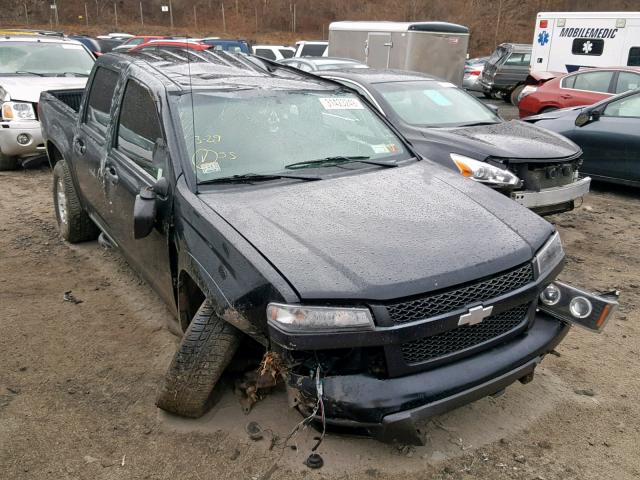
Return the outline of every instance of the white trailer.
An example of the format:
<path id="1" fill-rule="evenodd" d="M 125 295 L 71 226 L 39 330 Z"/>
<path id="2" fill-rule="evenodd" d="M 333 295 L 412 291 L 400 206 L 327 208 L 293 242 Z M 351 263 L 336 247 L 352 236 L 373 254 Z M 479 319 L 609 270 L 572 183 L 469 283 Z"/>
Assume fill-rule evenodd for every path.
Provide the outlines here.
<path id="1" fill-rule="evenodd" d="M 583 67 L 640 66 L 640 12 L 542 12 L 537 15 L 530 69 L 532 71 L 571 72 Z"/>
<path id="2" fill-rule="evenodd" d="M 392 68 L 427 73 L 447 80 L 460 86 L 462 82 L 469 38 L 469 29 L 464 26 L 443 22 L 399 22 L 377 21 L 341 21 L 331 23 L 329 27 L 329 56 L 349 58 L 362 62 L 373 68 Z"/>

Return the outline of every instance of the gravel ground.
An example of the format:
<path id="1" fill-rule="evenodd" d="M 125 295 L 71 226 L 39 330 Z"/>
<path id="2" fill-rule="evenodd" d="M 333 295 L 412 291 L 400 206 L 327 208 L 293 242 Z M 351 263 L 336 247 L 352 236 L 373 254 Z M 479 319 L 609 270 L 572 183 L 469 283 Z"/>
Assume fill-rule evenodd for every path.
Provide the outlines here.
<path id="1" fill-rule="evenodd" d="M 326 465 L 321 471 L 309 471 L 302 464 L 314 442 L 312 431 L 305 431 L 289 445 L 270 448 L 272 436 L 284 437 L 300 418 L 287 408 L 283 392 L 277 392 L 260 403 L 246 417 L 228 387 L 211 413 L 201 419 L 187 421 L 161 413 L 154 406 L 155 393 L 179 340 L 164 328 L 170 315 L 154 292 L 132 272 L 116 252 L 105 251 L 95 242 L 70 246 L 58 237 L 53 216 L 50 171 L 45 169 L 0 173 L 0 456 L 0 479 L 294 479 L 305 478 L 350 479 L 474 479 L 640 479 L 640 425 L 639 330 L 640 215 L 638 191 L 597 186 L 577 211 L 549 218 L 558 225 L 569 258 L 561 279 L 595 290 L 622 289 L 621 308 L 601 336 L 574 328 L 553 357 L 545 358 L 532 384 L 511 386 L 500 398 L 487 398 L 427 422 L 428 445 L 419 448 L 384 445 L 371 440 L 328 435 L 320 449 Z M 251 419 L 270 431 L 262 441 L 251 442 L 243 430 Z M 62 299 L 69 291 L 78 303 Z"/>

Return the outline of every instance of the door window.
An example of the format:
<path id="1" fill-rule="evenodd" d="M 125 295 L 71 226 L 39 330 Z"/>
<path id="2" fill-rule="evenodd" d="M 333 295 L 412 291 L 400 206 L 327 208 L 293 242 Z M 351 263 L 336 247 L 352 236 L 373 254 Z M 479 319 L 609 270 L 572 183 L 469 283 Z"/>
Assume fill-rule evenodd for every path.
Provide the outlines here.
<path id="1" fill-rule="evenodd" d="M 90 90 L 85 123 L 105 134 L 110 120 L 110 111 L 116 85 L 118 81 L 118 74 L 111 70 L 101 67 L 96 70 Z"/>
<path id="2" fill-rule="evenodd" d="M 636 47 L 632 47 L 629 49 L 629 53 L 627 65 L 630 66 L 640 66 L 640 46 Z"/>
<path id="3" fill-rule="evenodd" d="M 280 54 L 284 57 L 282 58 L 291 58 L 293 57 L 295 52 L 293 50 L 289 49 L 279 49 Z"/>
<path id="4" fill-rule="evenodd" d="M 119 119 L 116 148 L 127 157 L 156 179 L 162 177 L 164 165 L 154 165 L 152 155 L 156 141 L 163 136 L 155 104 L 149 90 L 135 82 L 130 80 L 127 84 L 123 100 Z"/>
<path id="5" fill-rule="evenodd" d="M 573 88 L 578 90 L 582 90 L 606 93 L 608 94 L 613 72 L 609 71 L 597 71 L 595 72 L 591 72 L 575 75 L 575 82 Z"/>
<path id="6" fill-rule="evenodd" d="M 613 117 L 640 117 L 640 94 L 637 94 L 613 101 L 606 106 L 602 115 Z"/>
<path id="7" fill-rule="evenodd" d="M 634 90 L 640 87 L 640 74 L 629 72 L 620 72 L 617 80 L 615 93 L 622 93 L 630 90 Z"/>
<path id="8" fill-rule="evenodd" d="M 531 53 L 525 53 L 519 52 L 521 53 L 512 53 L 509 57 L 504 64 L 510 66 L 528 66 L 530 63 Z"/>

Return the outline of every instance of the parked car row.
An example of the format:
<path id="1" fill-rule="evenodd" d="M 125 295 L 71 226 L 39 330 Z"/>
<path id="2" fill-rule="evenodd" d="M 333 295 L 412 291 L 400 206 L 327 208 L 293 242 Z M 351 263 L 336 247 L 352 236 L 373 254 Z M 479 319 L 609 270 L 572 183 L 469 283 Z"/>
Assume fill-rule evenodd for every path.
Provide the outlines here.
<path id="1" fill-rule="evenodd" d="M 515 184 L 511 152 L 489 153 L 490 163 L 467 157 L 477 141 L 498 142 L 504 124 L 493 112 L 451 84 L 426 76 L 361 68 L 315 74 L 257 57 L 233 54 L 187 43 L 181 47 L 135 47 L 130 54 L 105 54 L 95 63 L 86 89 L 45 91 L 38 102 L 46 148 L 53 170 L 53 200 L 61 235 L 71 243 L 103 237 L 104 243 L 119 248 L 133 268 L 145 277 L 176 315 L 174 329 L 184 334 L 156 401 L 161 409 L 194 418 L 204 414 L 220 377 L 236 352 L 258 367 L 264 357 L 276 362 L 292 403 L 310 424 L 368 434 L 383 441 L 422 444 L 415 422 L 499 391 L 516 381 L 529 382 L 542 358 L 560 343 L 574 323 L 600 332 L 617 304 L 615 295 L 595 295 L 555 280 L 565 261 L 561 241 L 552 224 L 481 183 L 490 179 Z M 575 145 L 534 126 L 515 121 L 516 126 L 546 137 L 537 147 L 549 142 L 566 150 L 571 160 L 538 175 L 538 161 L 527 160 L 517 175 L 539 181 L 543 187 L 565 173 L 573 183 Z M 440 141 L 465 145 L 465 152 L 451 150 L 448 168 L 424 157 L 417 138 L 431 135 L 433 126 L 418 107 L 427 109 L 445 125 Z M 414 128 L 413 141 L 402 134 Z"/>

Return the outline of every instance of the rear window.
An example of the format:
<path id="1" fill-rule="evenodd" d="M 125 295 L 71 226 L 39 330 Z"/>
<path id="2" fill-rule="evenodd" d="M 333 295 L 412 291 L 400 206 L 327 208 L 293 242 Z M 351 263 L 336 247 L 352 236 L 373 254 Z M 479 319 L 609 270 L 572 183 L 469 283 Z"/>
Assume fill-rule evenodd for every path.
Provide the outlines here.
<path id="1" fill-rule="evenodd" d="M 256 55 L 266 59 L 273 60 L 277 59 L 276 58 L 275 54 L 272 50 L 268 49 L 256 49 Z"/>
<path id="2" fill-rule="evenodd" d="M 322 56 L 327 48 L 327 45 L 321 44 L 305 44 L 301 51 L 301 56 Z"/>
<path id="3" fill-rule="evenodd" d="M 566 88 L 574 88 L 576 78 L 575 74 L 571 76 L 565 77 L 561 82 L 561 87 Z"/>
<path id="4" fill-rule="evenodd" d="M 634 90 L 640 87 L 640 75 L 635 73 L 629 72 L 620 72 L 617 80 L 615 93 L 622 93 L 630 90 Z"/>
<path id="5" fill-rule="evenodd" d="M 640 46 L 636 47 L 631 47 L 629 51 L 629 53 L 627 65 L 630 66 L 640 66 Z"/>
<path id="6" fill-rule="evenodd" d="M 96 71 L 90 90 L 87 110 L 86 123 L 103 133 L 105 133 L 110 120 L 110 111 L 116 85 L 118 81 L 118 74 L 111 70 L 105 68 L 99 67 Z"/>
<path id="7" fill-rule="evenodd" d="M 613 73 L 612 71 L 599 71 L 595 72 L 591 72 L 575 75 L 575 82 L 573 88 L 580 90 L 593 91 L 595 92 L 608 93 Z"/>
<path id="8" fill-rule="evenodd" d="M 577 38 L 573 40 L 572 47 L 572 53 L 575 55 L 582 55 L 597 56 L 602 55 L 604 46 L 604 40 L 600 39 Z"/>
<path id="9" fill-rule="evenodd" d="M 488 60 L 487 63 L 495 64 L 503 57 L 507 54 L 507 50 L 503 47 L 498 47 L 491 55 Z"/>

